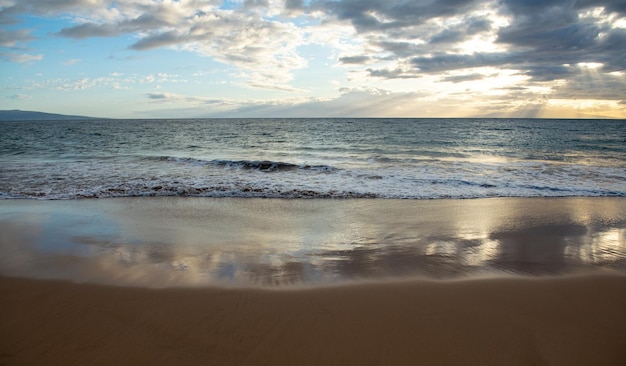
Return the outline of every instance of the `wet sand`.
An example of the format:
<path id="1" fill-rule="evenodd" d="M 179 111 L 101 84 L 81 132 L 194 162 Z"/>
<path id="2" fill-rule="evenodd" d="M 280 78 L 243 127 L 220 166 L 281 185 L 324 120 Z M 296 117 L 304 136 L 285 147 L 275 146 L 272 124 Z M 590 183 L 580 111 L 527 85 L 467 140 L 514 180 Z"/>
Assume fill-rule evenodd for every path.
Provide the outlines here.
<path id="1" fill-rule="evenodd" d="M 243 289 L 147 289 L 6 278 L 0 278 L 1 309 L 0 314 L 0 364 L 8 365 L 325 365 L 623 365 L 626 361 L 626 276 L 587 276 L 583 277 L 540 279 L 498 279 L 463 281 L 402 281 L 293 290 Z"/>
<path id="2" fill-rule="evenodd" d="M 172 365 L 626 365 L 626 198 L 505 199 L 414 201 L 380 200 L 138 199 L 59 201 L 0 201 L 0 365 Z"/>
<path id="3" fill-rule="evenodd" d="M 304 287 L 367 280 L 418 278 L 433 279 L 453 279 L 515 275 L 534 276 L 583 274 L 609 270 L 626 273 L 626 198 L 506 198 L 463 200 L 386 200 L 226 199 L 162 197 L 66 201 L 0 200 L 0 275 L 146 287 L 225 286 Z"/>

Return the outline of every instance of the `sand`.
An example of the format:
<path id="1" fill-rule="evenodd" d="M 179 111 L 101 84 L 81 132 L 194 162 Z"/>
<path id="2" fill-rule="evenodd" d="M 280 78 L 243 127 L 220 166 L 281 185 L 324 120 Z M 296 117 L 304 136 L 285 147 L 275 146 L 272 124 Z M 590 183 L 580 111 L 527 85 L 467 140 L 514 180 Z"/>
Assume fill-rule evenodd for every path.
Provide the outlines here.
<path id="1" fill-rule="evenodd" d="M 588 276 L 583 277 L 540 279 L 500 279 L 465 281 L 403 281 L 293 290 L 246 289 L 147 289 L 6 278 L 0 280 L 1 311 L 0 364 L 9 365 L 354 365 L 624 365 L 626 361 L 626 276 Z"/>
<path id="2" fill-rule="evenodd" d="M 65 201 L 0 201 L 0 365 L 569 365 L 626 365 L 626 198 L 501 199 L 416 201 L 382 200 L 292 200 L 149 198 Z"/>
<path id="3" fill-rule="evenodd" d="M 466 276 L 477 277 L 501 272 L 528 275 L 559 275 L 583 273 L 609 269 L 626 272 L 626 198 L 504 198 L 465 200 L 337 200 L 227 199 L 159 197 L 64 201 L 0 200 L 0 275 L 143 287 L 220 286 L 290 286 L 332 284 L 343 281 L 392 279 L 412 277 L 448 279 Z"/>

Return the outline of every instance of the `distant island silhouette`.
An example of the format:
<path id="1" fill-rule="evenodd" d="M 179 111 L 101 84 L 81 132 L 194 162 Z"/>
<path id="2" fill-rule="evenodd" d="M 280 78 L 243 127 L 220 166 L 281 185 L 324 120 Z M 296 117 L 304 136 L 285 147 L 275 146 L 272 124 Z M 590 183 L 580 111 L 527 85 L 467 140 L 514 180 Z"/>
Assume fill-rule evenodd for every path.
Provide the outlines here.
<path id="1" fill-rule="evenodd" d="M 24 111 L 15 109 L 17 110 L 0 110 L 0 121 L 31 121 L 54 120 L 81 120 L 100 119 L 102 118 L 84 116 L 66 115 L 41 112 L 33 111 Z"/>

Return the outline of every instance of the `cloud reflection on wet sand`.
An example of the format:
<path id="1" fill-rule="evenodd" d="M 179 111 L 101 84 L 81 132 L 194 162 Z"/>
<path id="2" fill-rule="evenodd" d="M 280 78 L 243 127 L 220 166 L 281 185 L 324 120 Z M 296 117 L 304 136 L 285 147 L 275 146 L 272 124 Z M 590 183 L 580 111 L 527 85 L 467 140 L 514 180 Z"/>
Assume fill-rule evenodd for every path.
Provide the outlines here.
<path id="1" fill-rule="evenodd" d="M 554 275 L 607 270 L 624 272 L 626 268 L 626 206 L 621 198 L 501 199 L 417 201 L 385 200 L 327 200 L 133 198 L 125 199 L 66 201 L 0 201 L 0 273 L 13 276 L 68 279 L 76 281 L 157 287 L 186 286 L 256 286 L 321 285 L 347 281 L 416 277 L 444 279 L 500 275 Z"/>

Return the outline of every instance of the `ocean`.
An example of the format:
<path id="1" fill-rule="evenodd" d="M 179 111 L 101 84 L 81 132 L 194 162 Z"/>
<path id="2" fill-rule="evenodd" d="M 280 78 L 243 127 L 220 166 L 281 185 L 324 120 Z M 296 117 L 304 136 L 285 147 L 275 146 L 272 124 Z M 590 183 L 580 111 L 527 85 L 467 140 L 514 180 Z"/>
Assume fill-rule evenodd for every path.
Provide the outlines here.
<path id="1" fill-rule="evenodd" d="M 626 121 L 602 120 L 476 119 L 199 119 L 195 120 L 133 120 L 1 122 L 0 131 L 0 275 L 45 278 L 152 287 L 185 286 L 298 286 L 323 285 L 364 279 L 409 278 L 447 279 L 510 275 L 538 276 L 626 271 Z"/>
<path id="2" fill-rule="evenodd" d="M 287 198 L 381 198 L 422 199 L 511 197 L 626 196 L 626 120 L 480 119 L 347 119 L 223 119 L 36 121 L 0 122 L 0 199 L 29 198 L 43 200 L 151 196 L 246 197 Z"/>

